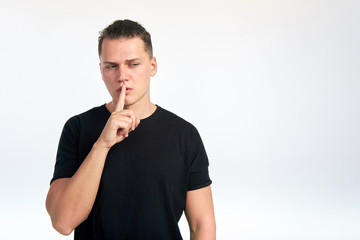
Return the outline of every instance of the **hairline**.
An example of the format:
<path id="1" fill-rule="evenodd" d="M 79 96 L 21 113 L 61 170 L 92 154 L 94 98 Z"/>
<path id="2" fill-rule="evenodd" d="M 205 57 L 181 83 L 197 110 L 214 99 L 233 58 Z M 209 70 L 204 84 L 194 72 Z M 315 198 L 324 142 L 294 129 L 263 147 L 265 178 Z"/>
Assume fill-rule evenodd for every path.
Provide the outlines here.
<path id="1" fill-rule="evenodd" d="M 142 36 L 125 37 L 127 36 L 121 36 L 119 37 L 106 37 L 102 39 L 100 48 L 101 52 L 97 53 L 99 54 L 99 58 L 101 58 L 101 55 L 103 51 L 103 44 L 105 39 L 114 40 L 122 39 L 127 40 L 135 39 L 137 38 L 141 40 L 143 44 L 143 47 L 146 53 L 148 54 L 150 60 L 151 59 L 153 58 L 153 54 L 151 50 L 151 49 L 148 48 L 146 43 L 145 42 L 141 37 Z"/>

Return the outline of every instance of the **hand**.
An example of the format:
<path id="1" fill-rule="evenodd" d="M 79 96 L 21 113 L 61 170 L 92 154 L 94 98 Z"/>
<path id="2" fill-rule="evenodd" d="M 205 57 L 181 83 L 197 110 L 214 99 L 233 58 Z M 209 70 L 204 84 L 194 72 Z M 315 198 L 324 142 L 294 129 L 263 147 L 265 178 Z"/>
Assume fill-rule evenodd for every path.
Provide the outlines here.
<path id="1" fill-rule="evenodd" d="M 136 118 L 132 110 L 124 110 L 125 99 L 126 95 L 126 87 L 124 84 L 120 92 L 118 101 L 116 105 L 114 110 L 108 120 L 97 142 L 102 144 L 101 145 L 106 148 L 109 149 L 114 145 L 119 142 L 123 141 L 129 134 L 129 132 L 133 131 L 140 124 L 140 120 Z"/>

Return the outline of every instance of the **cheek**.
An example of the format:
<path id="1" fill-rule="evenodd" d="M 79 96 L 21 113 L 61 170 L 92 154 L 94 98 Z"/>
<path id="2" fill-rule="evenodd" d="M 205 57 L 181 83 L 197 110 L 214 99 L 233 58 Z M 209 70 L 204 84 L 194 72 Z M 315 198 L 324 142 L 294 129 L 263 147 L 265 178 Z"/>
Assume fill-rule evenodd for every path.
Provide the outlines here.
<path id="1" fill-rule="evenodd" d="M 134 72 L 133 76 L 133 80 L 139 83 L 146 81 L 146 76 L 147 78 L 148 74 L 146 71 L 137 71 L 139 72 Z"/>
<path id="2" fill-rule="evenodd" d="M 114 78 L 111 78 L 105 75 L 104 74 L 102 78 L 105 85 L 107 89 L 110 94 L 113 94 L 113 91 L 116 91 L 116 81 L 113 81 Z"/>
<path id="3" fill-rule="evenodd" d="M 102 73 L 102 78 L 106 85 L 109 86 L 113 85 L 116 81 L 116 75 L 112 73 L 104 73 L 103 75 Z"/>

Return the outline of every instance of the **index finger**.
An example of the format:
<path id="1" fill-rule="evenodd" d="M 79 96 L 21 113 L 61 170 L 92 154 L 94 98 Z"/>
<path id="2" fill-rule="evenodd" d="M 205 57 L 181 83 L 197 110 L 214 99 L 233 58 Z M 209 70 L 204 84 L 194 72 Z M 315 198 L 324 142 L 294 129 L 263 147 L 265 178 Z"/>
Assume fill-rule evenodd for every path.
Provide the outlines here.
<path id="1" fill-rule="evenodd" d="M 120 111 L 124 109 L 125 100 L 126 92 L 126 87 L 124 84 L 123 87 L 121 89 L 117 103 L 115 107 L 115 111 Z"/>

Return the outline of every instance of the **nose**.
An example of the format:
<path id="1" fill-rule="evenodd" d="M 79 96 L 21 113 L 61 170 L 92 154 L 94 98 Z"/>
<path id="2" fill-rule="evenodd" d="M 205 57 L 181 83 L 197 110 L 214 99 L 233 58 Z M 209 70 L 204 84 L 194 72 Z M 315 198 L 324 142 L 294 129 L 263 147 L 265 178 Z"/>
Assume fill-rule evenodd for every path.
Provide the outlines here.
<path id="1" fill-rule="evenodd" d="M 123 82 L 128 80 L 127 76 L 126 67 L 124 65 L 120 65 L 119 67 L 118 80 L 119 82 Z"/>

